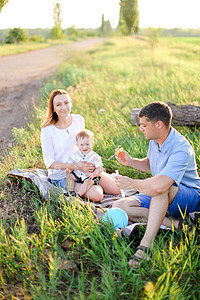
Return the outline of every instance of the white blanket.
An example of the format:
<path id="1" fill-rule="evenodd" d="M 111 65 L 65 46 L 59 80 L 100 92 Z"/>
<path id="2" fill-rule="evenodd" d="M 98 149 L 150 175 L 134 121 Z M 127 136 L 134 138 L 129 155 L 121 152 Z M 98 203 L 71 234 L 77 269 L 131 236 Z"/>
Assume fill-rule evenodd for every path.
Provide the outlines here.
<path id="1" fill-rule="evenodd" d="M 40 193 L 44 198 L 48 198 L 52 199 L 52 195 L 56 193 L 57 194 L 67 193 L 66 189 L 56 187 L 52 184 L 48 177 L 47 170 L 41 169 L 15 169 L 8 173 L 8 177 L 13 177 L 24 178 L 35 184 L 38 189 Z M 95 206 L 99 206 L 103 208 L 106 207 L 111 207 L 114 202 L 115 201 L 123 197 L 120 195 L 122 194 L 116 195 L 103 194 L 105 195 L 100 203 L 93 203 Z M 125 196 L 127 197 L 133 195 L 137 193 L 138 192 L 132 189 L 130 190 L 125 191 Z"/>

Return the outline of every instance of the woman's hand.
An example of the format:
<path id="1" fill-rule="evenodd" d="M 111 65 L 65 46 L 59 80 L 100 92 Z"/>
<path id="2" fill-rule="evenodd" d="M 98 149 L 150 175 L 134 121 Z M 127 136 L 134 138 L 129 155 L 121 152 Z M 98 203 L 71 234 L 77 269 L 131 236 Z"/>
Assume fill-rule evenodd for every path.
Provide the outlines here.
<path id="1" fill-rule="evenodd" d="M 70 174 L 73 170 L 74 169 L 66 168 L 64 172 L 62 173 L 66 174 Z"/>
<path id="2" fill-rule="evenodd" d="M 80 162 L 76 164 L 76 168 L 75 169 L 79 170 L 86 173 L 90 173 L 94 172 L 95 168 L 95 165 L 91 163 L 87 162 Z"/>
<path id="3" fill-rule="evenodd" d="M 115 157 L 118 161 L 120 163 L 125 166 L 130 166 L 131 162 L 131 158 L 129 154 L 124 150 L 120 150 L 119 152 L 119 148 L 116 148 L 115 151 Z"/>

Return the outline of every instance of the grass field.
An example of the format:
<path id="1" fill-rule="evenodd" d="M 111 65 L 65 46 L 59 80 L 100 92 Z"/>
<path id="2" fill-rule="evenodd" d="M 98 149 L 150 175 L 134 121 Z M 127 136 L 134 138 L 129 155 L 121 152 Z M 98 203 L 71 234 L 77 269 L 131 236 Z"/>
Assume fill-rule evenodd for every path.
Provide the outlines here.
<path id="1" fill-rule="evenodd" d="M 113 227 L 105 224 L 100 226 L 95 222 L 90 208 L 77 204 L 66 204 L 64 197 L 56 198 L 52 201 L 40 197 L 33 185 L 23 180 L 19 183 L 11 181 L 4 175 L 14 168 L 44 168 L 40 143 L 40 125 L 44 117 L 47 105 L 47 97 L 52 89 L 63 88 L 68 90 L 73 100 L 73 113 L 79 113 L 84 116 L 87 128 L 94 131 L 95 139 L 94 150 L 102 156 L 105 168 L 110 172 L 119 169 L 119 173 L 137 178 L 144 178 L 149 175 L 119 165 L 115 159 L 107 162 L 107 159 L 119 144 L 133 156 L 141 158 L 146 156 L 148 144 L 138 127 L 131 126 L 130 118 L 131 108 L 142 106 L 153 101 L 170 101 L 177 104 L 200 104 L 200 59 L 200 46 L 198 41 L 162 39 L 153 52 L 147 42 L 128 37 L 126 38 L 114 38 L 106 41 L 98 47 L 76 56 L 61 66 L 59 70 L 45 85 L 41 91 L 41 98 L 31 118 L 35 122 L 29 122 L 27 129 L 12 129 L 18 146 L 6 150 L 5 157 L 0 164 L 1 206 L 14 203 L 14 191 L 16 186 L 21 189 L 21 203 L 12 208 L 14 212 L 11 217 L 4 212 L 1 222 L 0 235 L 0 296 L 5 299 L 199 299 L 200 265 L 199 261 L 200 249 L 199 239 L 195 237 L 195 232 L 186 234 L 176 231 L 159 232 L 155 244 L 153 256 L 150 262 L 142 265 L 138 270 L 128 267 L 128 257 L 133 254 L 145 230 L 142 226 L 132 237 L 120 239 L 116 234 Z M 198 169 L 200 166 L 200 134 L 198 128 L 179 127 L 179 131 L 188 138 L 195 150 Z M 68 240 L 67 252 L 61 248 L 61 242 Z M 72 265 L 74 261 L 78 264 L 70 270 L 66 267 L 66 261 Z M 26 211 L 27 207 L 33 212 L 27 219 Z"/>
<path id="2" fill-rule="evenodd" d="M 45 48 L 62 44 L 66 44 L 71 42 L 68 40 L 61 40 L 57 41 L 53 40 L 48 40 L 44 42 L 37 42 L 39 43 L 33 42 L 22 42 L 18 44 L 8 44 L 0 43 L 0 56 L 14 55 L 16 54 L 23 53 L 29 51 L 33 51 L 39 49 Z"/>

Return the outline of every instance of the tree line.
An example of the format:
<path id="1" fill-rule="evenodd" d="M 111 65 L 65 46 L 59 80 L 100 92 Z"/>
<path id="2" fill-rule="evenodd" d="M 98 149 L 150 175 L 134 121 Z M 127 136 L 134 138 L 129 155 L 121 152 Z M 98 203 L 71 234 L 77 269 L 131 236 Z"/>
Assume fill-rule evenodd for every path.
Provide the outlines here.
<path id="1" fill-rule="evenodd" d="M 28 39 L 34 42 L 43 42 L 44 40 L 49 38 L 54 39 L 66 39 L 64 38 L 75 39 L 79 37 L 83 38 L 97 36 L 106 36 L 118 33 L 125 35 L 130 35 L 139 33 L 141 35 L 149 35 L 149 29 L 145 29 L 139 28 L 139 17 L 138 0 L 120 0 L 119 3 L 120 7 L 119 16 L 119 20 L 117 28 L 115 29 L 112 28 L 109 20 L 105 20 L 104 15 L 102 13 L 101 23 L 101 27 L 94 29 L 78 29 L 73 25 L 68 28 L 64 30 L 61 25 L 62 21 L 61 15 L 62 9 L 61 0 L 55 0 L 53 9 L 53 13 L 54 25 L 52 29 L 32 29 L 26 30 L 19 28 L 14 28 L 9 31 L 5 30 L 0 30 L 0 41 L 3 41 L 7 43 L 19 43 L 20 41 L 24 41 Z M 187 36 L 200 37 L 200 30 L 185 30 L 178 28 L 172 29 L 159 29 L 159 36 Z M 0 0 L 0 13 L 4 5 L 10 0 Z M 155 32 L 157 33 L 156 29 L 151 31 L 155 37 Z"/>
<path id="2" fill-rule="evenodd" d="M 138 0 L 120 0 L 120 6 L 119 21 L 117 29 L 121 34 L 127 35 L 132 34 L 138 32 L 139 26 L 139 19 Z M 61 13 L 62 8 L 61 5 L 61 0 L 56 0 L 54 4 L 53 13 L 54 25 L 50 33 L 50 38 L 55 39 L 62 39 L 66 38 L 66 33 L 61 26 L 62 22 Z M 27 38 L 27 32 L 20 28 L 12 28 L 9 32 L 5 39 L 5 43 L 17 43 L 21 41 L 25 41 Z M 103 13 L 101 22 L 101 26 L 99 29 L 102 35 L 106 35 L 110 34 L 113 30 L 111 26 L 110 21 L 105 19 Z M 72 25 L 68 30 L 68 35 L 73 36 L 77 36 L 78 34 L 77 29 Z M 0 13 L 4 5 L 10 0 L 0 0 Z M 42 36 L 38 37 L 35 37 L 35 41 L 42 41 Z M 34 38 L 33 39 L 34 42 Z"/>

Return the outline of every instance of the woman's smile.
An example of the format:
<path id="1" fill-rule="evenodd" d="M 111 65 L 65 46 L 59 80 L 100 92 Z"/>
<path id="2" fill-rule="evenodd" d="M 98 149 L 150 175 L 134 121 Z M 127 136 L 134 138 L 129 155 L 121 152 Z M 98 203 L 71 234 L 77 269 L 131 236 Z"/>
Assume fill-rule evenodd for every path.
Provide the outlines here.
<path id="1" fill-rule="evenodd" d="M 61 117 L 65 116 L 66 117 L 70 114 L 71 110 L 71 101 L 66 94 L 62 94 L 54 97 L 53 105 L 54 111 L 57 114 L 58 118 Z"/>

